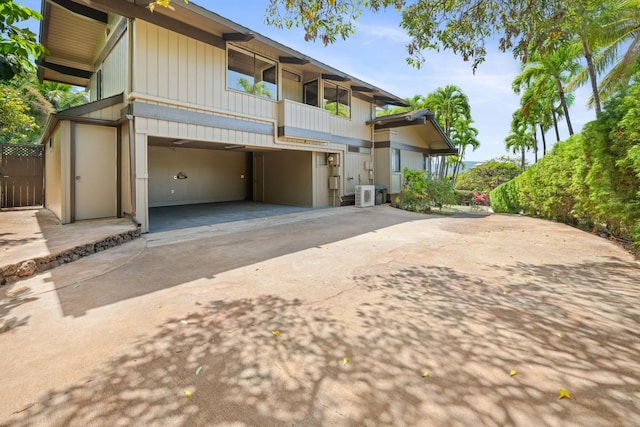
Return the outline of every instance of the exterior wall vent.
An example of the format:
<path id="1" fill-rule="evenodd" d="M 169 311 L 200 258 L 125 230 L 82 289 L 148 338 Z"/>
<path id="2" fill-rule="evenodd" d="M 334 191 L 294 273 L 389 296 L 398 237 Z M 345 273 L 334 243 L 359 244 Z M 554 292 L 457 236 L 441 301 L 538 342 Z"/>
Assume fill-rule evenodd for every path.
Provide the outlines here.
<path id="1" fill-rule="evenodd" d="M 355 195 L 355 207 L 371 207 L 375 205 L 375 186 L 371 185 L 357 185 Z"/>

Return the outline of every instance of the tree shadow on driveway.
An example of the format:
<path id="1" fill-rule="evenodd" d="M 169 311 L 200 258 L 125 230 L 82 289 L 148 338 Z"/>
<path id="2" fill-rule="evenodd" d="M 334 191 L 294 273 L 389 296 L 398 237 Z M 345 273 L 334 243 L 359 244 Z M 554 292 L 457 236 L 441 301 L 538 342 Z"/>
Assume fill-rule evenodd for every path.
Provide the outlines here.
<path id="1" fill-rule="evenodd" d="M 153 336 L 140 337 L 133 350 L 96 369 L 91 377 L 68 388 L 50 390 L 49 396 L 15 414 L 7 425 L 177 425 L 405 425 L 550 425 L 579 426 L 640 425 L 640 338 L 637 333 L 640 294 L 637 285 L 640 274 L 636 265 L 611 258 L 600 263 L 543 266 L 520 264 L 502 268 L 503 276 L 491 284 L 446 267 L 375 264 L 352 276 L 352 287 L 320 302 L 272 294 L 259 297 L 197 302 L 190 316 L 171 319 L 159 327 Z M 572 399 L 558 400 L 558 388 L 568 389 Z"/>
<path id="2" fill-rule="evenodd" d="M 421 215 L 389 208 L 382 214 L 376 210 L 360 210 L 346 209 L 329 216 L 266 226 L 257 225 L 253 229 L 206 234 L 196 239 L 171 241 L 150 244 L 137 256 L 115 264 L 114 270 L 102 275 L 70 284 L 62 269 L 52 269 L 51 280 L 55 286 L 64 316 L 82 316 L 89 310 L 204 278 L 209 279 L 221 273 L 307 249 L 317 247 L 407 222 L 430 218 Z M 78 261 L 76 265 L 91 264 L 90 258 Z M 116 253 L 117 248 L 109 250 Z"/>

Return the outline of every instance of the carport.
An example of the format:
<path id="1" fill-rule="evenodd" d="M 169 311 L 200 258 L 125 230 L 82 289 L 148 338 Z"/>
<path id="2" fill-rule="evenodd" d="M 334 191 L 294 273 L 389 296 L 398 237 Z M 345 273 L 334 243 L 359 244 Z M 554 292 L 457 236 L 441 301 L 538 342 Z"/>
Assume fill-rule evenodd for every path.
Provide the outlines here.
<path id="1" fill-rule="evenodd" d="M 313 153 L 309 151 L 281 150 L 206 141 L 180 140 L 149 136 L 147 153 L 149 177 L 148 184 L 149 232 L 155 232 L 285 214 L 313 208 Z"/>

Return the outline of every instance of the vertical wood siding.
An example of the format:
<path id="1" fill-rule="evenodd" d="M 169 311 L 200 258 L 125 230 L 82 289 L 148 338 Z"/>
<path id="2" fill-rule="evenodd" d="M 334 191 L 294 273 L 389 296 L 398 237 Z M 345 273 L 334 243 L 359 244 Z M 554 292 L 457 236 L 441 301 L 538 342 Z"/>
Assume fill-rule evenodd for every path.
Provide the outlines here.
<path id="1" fill-rule="evenodd" d="M 52 133 L 49 140 L 45 144 L 45 186 L 46 190 L 45 199 L 45 207 L 52 211 L 59 219 L 62 219 L 62 205 L 63 201 L 62 194 L 62 168 L 61 141 L 60 135 L 61 131 L 59 125 Z"/>
<path id="2" fill-rule="evenodd" d="M 303 102 L 303 86 L 302 81 L 298 82 L 292 80 L 287 78 L 283 75 L 281 79 L 282 83 L 282 95 L 283 99 L 287 99 L 295 101 L 301 103 Z M 291 72 L 299 76 L 299 73 Z"/>
<path id="3" fill-rule="evenodd" d="M 391 175 L 390 171 L 391 167 L 390 148 L 379 148 L 374 150 L 374 165 L 375 183 L 386 186 L 389 192 L 391 192 Z"/>
<path id="4" fill-rule="evenodd" d="M 226 51 L 145 22 L 137 20 L 135 27 L 135 43 L 133 92 L 167 100 L 168 105 L 174 101 L 266 120 L 279 120 L 279 124 L 313 130 L 363 140 L 370 140 L 370 127 L 364 123 L 370 118 L 370 104 L 352 97 L 352 115 L 351 119 L 331 115 L 325 110 L 300 103 L 302 99 L 302 84 L 281 77 L 281 91 L 286 98 L 294 98 L 283 106 L 278 102 L 226 88 Z M 188 125 L 179 125 L 179 133 L 207 139 L 211 136 L 253 145 L 251 138 L 258 138 L 257 144 L 261 144 L 259 135 L 243 140 L 231 135 L 235 131 L 219 130 L 219 134 L 209 135 L 206 129 Z M 172 132 L 166 123 L 163 129 Z"/>
<path id="5" fill-rule="evenodd" d="M 345 187 L 344 194 L 355 194 L 355 185 L 368 185 L 374 183 L 372 179 L 369 179 L 369 173 L 365 168 L 365 163 L 371 161 L 371 156 L 367 154 L 353 153 L 346 153 L 345 170 Z"/>
<path id="6" fill-rule="evenodd" d="M 226 89 L 226 51 L 198 41 L 143 21 L 136 20 L 135 31 L 135 67 L 133 87 L 134 92 L 186 103 L 219 109 L 269 119 L 275 119 L 277 102 L 240 92 Z"/>
<path id="7" fill-rule="evenodd" d="M 126 30 L 120 39 L 106 58 L 101 66 L 102 70 L 103 90 L 103 99 L 123 92 L 127 93 L 127 78 L 129 66 L 128 55 L 128 35 Z"/>
<path id="8" fill-rule="evenodd" d="M 327 164 L 326 159 L 327 154 L 323 152 L 317 152 L 313 154 L 314 164 L 313 166 L 314 170 L 314 181 L 313 185 L 314 191 L 314 201 L 313 206 L 318 207 L 333 206 L 334 202 L 333 201 L 334 190 L 329 190 L 329 184 L 330 168 Z M 339 203 L 339 198 L 340 192 L 336 189 L 336 207 Z"/>
<path id="9" fill-rule="evenodd" d="M 120 129 L 121 137 L 121 202 L 122 212 L 130 215 L 133 211 L 131 201 L 131 179 L 130 164 L 129 125 L 127 121 Z"/>
<path id="10" fill-rule="evenodd" d="M 424 170 L 424 156 L 422 153 L 413 151 L 401 150 L 401 169 L 404 169 L 406 167 L 413 170 Z"/>

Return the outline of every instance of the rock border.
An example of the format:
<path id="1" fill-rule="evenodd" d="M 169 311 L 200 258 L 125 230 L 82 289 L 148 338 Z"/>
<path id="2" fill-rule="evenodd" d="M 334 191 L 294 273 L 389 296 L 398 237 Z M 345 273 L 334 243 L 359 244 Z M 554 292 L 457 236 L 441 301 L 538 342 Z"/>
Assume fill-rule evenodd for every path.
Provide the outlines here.
<path id="1" fill-rule="evenodd" d="M 141 236 L 140 227 L 133 230 L 104 238 L 95 242 L 77 246 L 59 253 L 20 262 L 16 264 L 8 265 L 0 268 L 0 286 L 11 284 L 53 268 L 75 261 L 83 257 L 88 256 L 125 243 L 133 240 Z"/>

